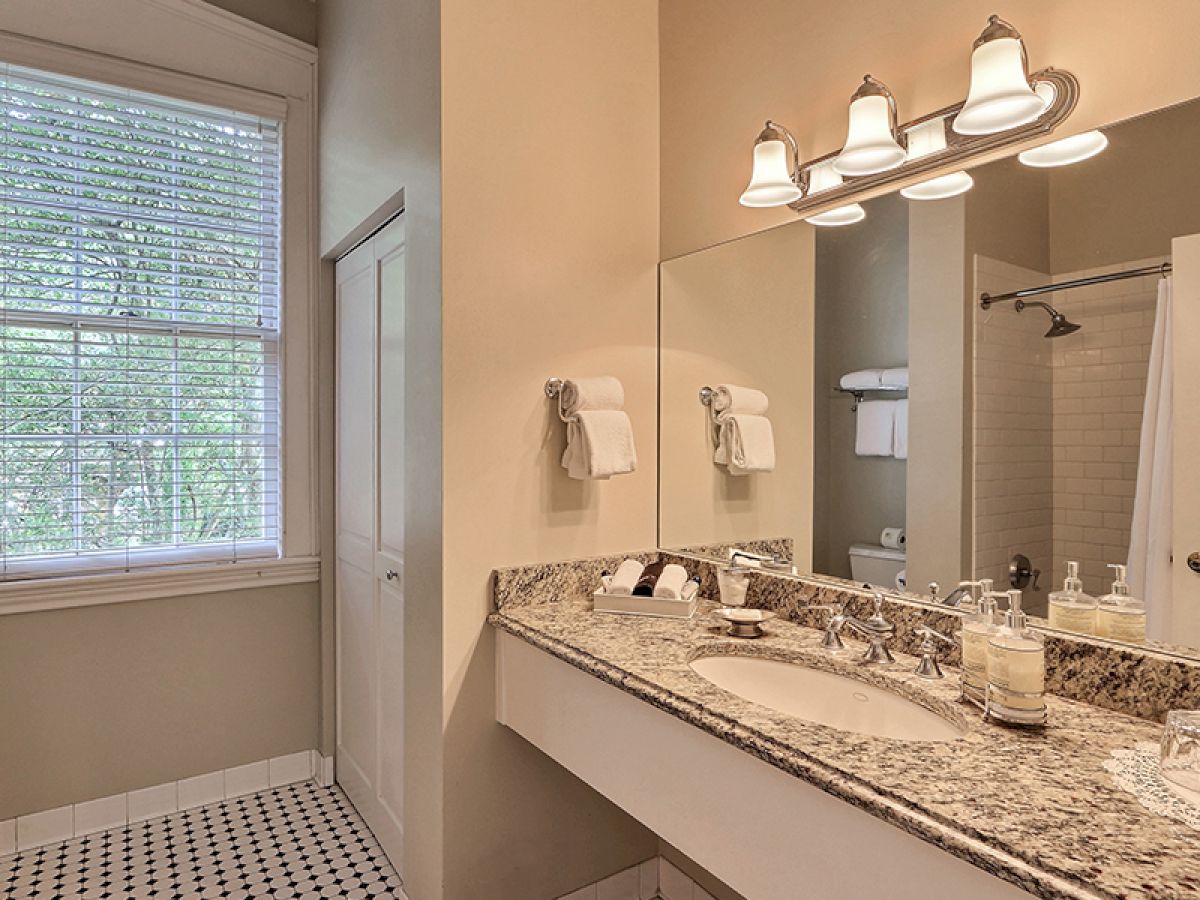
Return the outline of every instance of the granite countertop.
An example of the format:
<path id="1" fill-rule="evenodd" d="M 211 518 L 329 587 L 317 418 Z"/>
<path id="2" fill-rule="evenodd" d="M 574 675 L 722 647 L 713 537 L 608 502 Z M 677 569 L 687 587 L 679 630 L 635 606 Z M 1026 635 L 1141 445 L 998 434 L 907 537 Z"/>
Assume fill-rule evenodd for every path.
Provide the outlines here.
<path id="1" fill-rule="evenodd" d="M 946 679 L 931 682 L 912 675 L 916 660 L 900 653 L 890 670 L 858 665 L 860 644 L 848 638 L 846 658 L 836 659 L 819 648 L 819 631 L 777 620 L 766 624 L 767 636 L 749 641 L 726 637 L 706 608 L 690 621 L 596 614 L 589 600 L 562 599 L 555 602 L 506 607 L 489 618 L 493 625 L 751 754 L 1043 898 L 1179 898 L 1200 896 L 1200 834 L 1180 823 L 1149 813 L 1133 796 L 1115 787 L 1102 765 L 1112 750 L 1159 739 L 1160 725 L 1049 695 L 1049 726 L 1037 731 L 1013 729 L 981 721 L 977 710 L 957 701 L 957 671 L 946 668 Z M 949 742 L 906 742 L 853 734 L 790 717 L 725 692 L 695 673 L 687 664 L 697 657 L 716 654 L 737 654 L 800 661 L 818 668 L 838 670 L 890 687 L 966 728 L 963 738 Z"/>

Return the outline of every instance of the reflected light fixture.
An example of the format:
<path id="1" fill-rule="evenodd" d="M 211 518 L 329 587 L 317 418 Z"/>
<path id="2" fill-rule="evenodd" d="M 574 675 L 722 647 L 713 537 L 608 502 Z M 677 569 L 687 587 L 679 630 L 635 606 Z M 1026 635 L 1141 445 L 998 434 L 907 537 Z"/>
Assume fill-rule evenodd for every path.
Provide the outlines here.
<path id="1" fill-rule="evenodd" d="M 744 206 L 757 208 L 783 206 L 800 199 L 803 194 L 798 182 L 800 173 L 798 148 L 794 138 L 787 129 L 768 120 L 756 140 L 753 151 L 753 166 L 750 182 L 738 201 Z"/>
<path id="2" fill-rule="evenodd" d="M 1021 152 L 1017 157 L 1023 165 L 1040 168 L 1049 168 L 1074 164 L 1098 155 L 1108 146 L 1108 138 L 1101 131 L 1088 131 Z"/>
<path id="3" fill-rule="evenodd" d="M 899 193 L 908 200 L 930 200 L 943 199 L 959 195 L 972 188 L 974 183 L 972 177 L 964 171 L 959 171 L 937 177 L 903 188 Z M 937 117 L 918 124 L 907 131 L 908 160 L 913 160 L 946 150 L 945 118 Z"/>
<path id="4" fill-rule="evenodd" d="M 1026 51 L 1020 35 L 1013 26 L 992 14 L 986 27 L 974 44 L 971 60 L 970 88 L 966 102 L 954 119 L 952 125 L 954 132 L 965 135 L 985 135 L 1007 130 L 1036 120 L 1047 108 L 1047 99 L 1032 87 L 1029 80 Z"/>
<path id="5" fill-rule="evenodd" d="M 833 163 L 834 171 L 843 176 L 862 176 L 886 171 L 902 164 L 906 158 L 906 151 L 898 140 L 896 103 L 893 96 L 885 85 L 867 74 L 862 83 L 852 96 L 849 109 L 849 123 L 846 143 Z"/>
<path id="6" fill-rule="evenodd" d="M 816 226 L 832 227 L 852 224 L 864 220 L 866 213 L 862 206 L 856 203 L 840 207 L 806 218 L 805 221 Z M 809 183 L 808 196 L 840 186 L 842 182 L 842 176 L 835 171 L 832 159 L 811 165 L 807 172 Z"/>

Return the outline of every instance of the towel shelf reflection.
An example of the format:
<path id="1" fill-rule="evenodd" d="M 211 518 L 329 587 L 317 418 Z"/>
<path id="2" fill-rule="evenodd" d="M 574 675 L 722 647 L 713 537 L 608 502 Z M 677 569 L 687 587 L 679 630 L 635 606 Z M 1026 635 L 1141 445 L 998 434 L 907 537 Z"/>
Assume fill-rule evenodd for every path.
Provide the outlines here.
<path id="1" fill-rule="evenodd" d="M 877 393 L 892 394 L 907 394 L 908 388 L 904 386 L 881 386 L 866 388 L 844 388 L 840 386 L 834 386 L 833 390 L 835 394 L 844 394 L 853 396 L 853 401 L 850 411 L 856 412 L 860 403 L 865 399 L 865 395 Z"/>

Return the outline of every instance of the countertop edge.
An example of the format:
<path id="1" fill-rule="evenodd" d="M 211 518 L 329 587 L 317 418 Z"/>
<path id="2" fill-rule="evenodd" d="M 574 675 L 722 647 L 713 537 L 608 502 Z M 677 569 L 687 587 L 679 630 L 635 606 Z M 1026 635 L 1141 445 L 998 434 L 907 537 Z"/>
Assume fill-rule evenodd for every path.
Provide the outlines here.
<path id="1" fill-rule="evenodd" d="M 615 664 L 588 653 L 500 612 L 490 614 L 488 623 L 548 653 L 575 668 L 654 706 L 766 763 L 860 809 L 983 870 L 1047 900 L 1101 900 L 1106 897 L 1060 875 L 1049 872 L 871 788 L 865 781 L 852 779 L 793 748 L 780 748 L 778 742 L 732 719 L 718 715 L 668 689 L 653 684 Z M 803 756 L 803 766 L 788 756 Z"/>

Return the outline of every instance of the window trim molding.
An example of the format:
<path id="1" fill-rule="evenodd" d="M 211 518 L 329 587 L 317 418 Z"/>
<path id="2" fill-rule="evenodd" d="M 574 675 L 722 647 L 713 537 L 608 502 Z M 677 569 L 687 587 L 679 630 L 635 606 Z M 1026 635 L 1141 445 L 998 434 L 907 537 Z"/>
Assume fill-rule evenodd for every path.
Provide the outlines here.
<path id="1" fill-rule="evenodd" d="M 172 567 L 162 567 L 126 572 L 52 577 L 0 583 L 0 616 L 117 603 L 314 582 L 320 579 L 320 560 L 316 557 L 291 557 L 274 559 L 247 560 L 234 563 L 210 563 Z"/>
<path id="2" fill-rule="evenodd" d="M 179 20 L 168 41 L 174 53 L 170 69 L 146 60 L 164 49 L 162 40 L 153 46 L 126 43 L 119 56 L 93 45 L 85 23 L 41 19 L 20 32 L 0 29 L 0 61 L 278 118 L 282 122 L 283 202 L 279 338 L 280 468 L 280 559 L 182 565 L 118 573 L 52 576 L 0 584 L 0 614 L 193 594 L 319 580 L 320 500 L 318 304 L 319 272 L 316 238 L 316 48 L 196 0 L 140 0 L 146 7 Z M 233 83 L 202 74 L 208 48 L 237 43 L 258 60 Z"/>

